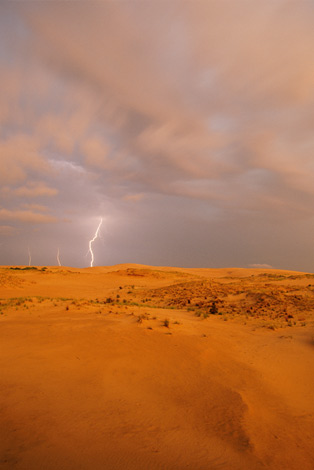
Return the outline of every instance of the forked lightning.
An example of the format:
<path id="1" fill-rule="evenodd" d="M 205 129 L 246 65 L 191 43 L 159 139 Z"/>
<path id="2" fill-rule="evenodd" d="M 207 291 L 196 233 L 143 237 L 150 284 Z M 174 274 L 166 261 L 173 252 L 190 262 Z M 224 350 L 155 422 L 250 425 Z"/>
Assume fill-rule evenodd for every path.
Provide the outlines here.
<path id="1" fill-rule="evenodd" d="M 89 248 L 88 253 L 92 254 L 91 255 L 91 262 L 90 267 L 93 267 L 94 259 L 94 254 L 92 248 L 92 243 L 98 238 L 98 234 L 101 226 L 102 224 L 103 219 L 101 218 L 98 226 L 94 236 L 89 242 Z"/>
<path id="2" fill-rule="evenodd" d="M 60 257 L 60 251 L 58 247 L 57 253 L 57 257 L 58 265 L 61 266 Z"/>

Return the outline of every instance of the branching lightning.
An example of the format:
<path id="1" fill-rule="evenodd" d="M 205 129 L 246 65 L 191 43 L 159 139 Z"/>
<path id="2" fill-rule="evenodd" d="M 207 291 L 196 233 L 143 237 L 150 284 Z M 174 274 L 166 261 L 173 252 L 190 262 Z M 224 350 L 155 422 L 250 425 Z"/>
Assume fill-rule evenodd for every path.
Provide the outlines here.
<path id="1" fill-rule="evenodd" d="M 57 257 L 58 265 L 61 266 L 62 266 L 60 260 L 60 251 L 58 247 L 57 253 Z"/>
<path id="2" fill-rule="evenodd" d="M 31 266 L 31 254 L 29 246 L 28 248 L 28 252 L 29 262 L 29 266 Z"/>
<path id="3" fill-rule="evenodd" d="M 103 221 L 103 219 L 101 218 L 98 226 L 94 236 L 89 242 L 89 248 L 88 253 L 92 254 L 91 255 L 91 262 L 90 267 L 93 267 L 94 259 L 94 254 L 92 248 L 92 243 L 98 238 L 98 234 Z"/>

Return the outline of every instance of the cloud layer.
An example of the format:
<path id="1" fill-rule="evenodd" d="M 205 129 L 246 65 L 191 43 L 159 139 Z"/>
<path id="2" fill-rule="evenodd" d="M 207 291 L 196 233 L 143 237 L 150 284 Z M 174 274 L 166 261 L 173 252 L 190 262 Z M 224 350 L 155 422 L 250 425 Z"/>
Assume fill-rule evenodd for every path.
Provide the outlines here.
<path id="1" fill-rule="evenodd" d="M 2 4 L 0 63 L 2 93 L 0 104 L 0 172 L 2 219 L 10 220 L 20 234 L 20 222 L 28 244 L 60 246 L 69 254 L 67 264 L 87 265 L 81 254 L 100 216 L 107 216 L 107 230 L 98 246 L 98 264 L 132 261 L 160 264 L 198 265 L 269 265 L 309 270 L 314 256 L 303 258 L 305 249 L 310 251 L 312 242 L 309 233 L 313 227 L 314 138 L 312 133 L 314 89 L 313 32 L 314 8 L 312 2 L 202 1 L 186 2 L 6 2 Z M 10 251 L 19 240 L 18 235 L 10 237 L 10 248 L 2 262 L 10 262 Z M 25 208 L 25 202 L 45 206 L 49 212 Z M 54 222 L 48 234 L 41 225 L 45 222 Z"/>

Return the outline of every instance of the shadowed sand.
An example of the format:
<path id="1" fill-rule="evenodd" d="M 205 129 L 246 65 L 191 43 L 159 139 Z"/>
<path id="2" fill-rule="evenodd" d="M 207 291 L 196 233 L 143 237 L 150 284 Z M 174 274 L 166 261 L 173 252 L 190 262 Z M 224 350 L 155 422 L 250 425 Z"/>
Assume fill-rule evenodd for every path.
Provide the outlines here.
<path id="1" fill-rule="evenodd" d="M 120 265 L 112 267 L 82 269 L 60 268 L 0 269 L 0 362 L 1 366 L 0 387 L 0 468 L 28 470 L 84 469 L 133 470 L 178 469 L 209 470 L 213 469 L 240 470 L 244 469 L 309 470 L 314 469 L 314 316 L 314 275 L 274 270 L 155 268 L 137 265 Z M 216 314 L 208 314 L 214 301 L 217 308 Z"/>

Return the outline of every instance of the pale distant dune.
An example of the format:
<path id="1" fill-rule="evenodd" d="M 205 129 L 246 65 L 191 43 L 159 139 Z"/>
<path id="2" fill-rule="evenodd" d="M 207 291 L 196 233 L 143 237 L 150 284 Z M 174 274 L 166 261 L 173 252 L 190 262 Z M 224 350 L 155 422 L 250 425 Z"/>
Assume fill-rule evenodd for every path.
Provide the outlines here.
<path id="1" fill-rule="evenodd" d="M 267 269 L 190 269 L 123 264 L 115 266 L 81 269 L 62 267 L 0 268 L 0 361 L 1 365 L 0 388 L 0 468 L 4 470 L 104 470 L 213 470 L 217 469 L 232 470 L 314 470 L 314 274 Z"/>

